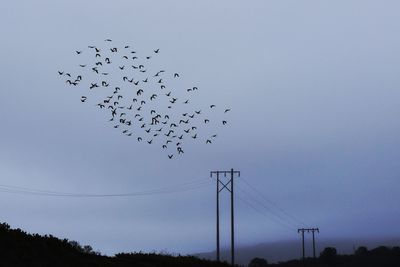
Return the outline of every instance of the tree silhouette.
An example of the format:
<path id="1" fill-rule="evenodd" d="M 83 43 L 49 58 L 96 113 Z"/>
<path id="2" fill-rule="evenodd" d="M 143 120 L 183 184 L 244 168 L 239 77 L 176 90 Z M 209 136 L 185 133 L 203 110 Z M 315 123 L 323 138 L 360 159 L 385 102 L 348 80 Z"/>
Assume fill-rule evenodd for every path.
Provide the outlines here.
<path id="1" fill-rule="evenodd" d="M 326 247 L 320 254 L 320 260 L 325 263 L 328 264 L 332 264 L 336 263 L 337 256 L 337 252 L 336 248 L 332 247 Z"/>
<path id="2" fill-rule="evenodd" d="M 268 265 L 268 261 L 263 258 L 256 258 L 252 259 L 248 265 L 248 267 L 267 267 Z"/>

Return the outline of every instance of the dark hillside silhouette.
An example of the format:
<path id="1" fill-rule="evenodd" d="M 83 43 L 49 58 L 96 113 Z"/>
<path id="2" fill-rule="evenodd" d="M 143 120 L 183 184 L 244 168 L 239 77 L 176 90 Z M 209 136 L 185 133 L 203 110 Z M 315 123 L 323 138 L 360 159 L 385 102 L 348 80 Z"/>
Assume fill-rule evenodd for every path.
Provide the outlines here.
<path id="1" fill-rule="evenodd" d="M 105 267 L 194 267 L 226 267 L 230 266 L 227 262 L 221 263 L 215 261 L 205 260 L 192 256 L 180 256 L 164 255 L 152 253 L 121 253 L 111 257 L 102 255 L 98 252 L 93 251 L 91 246 L 81 246 L 78 242 L 65 239 L 62 240 L 50 235 L 43 236 L 36 234 L 29 234 L 19 229 L 11 229 L 8 224 L 2 223 L 0 226 L 0 267 L 18 266 L 47 267 L 73 267 L 90 267 L 94 266 Z M 249 266 L 260 267 L 268 266 L 285 267 L 326 267 L 330 266 L 339 267 L 396 267 L 400 266 L 400 247 L 390 247 L 380 246 L 370 250 L 361 246 L 356 249 L 352 255 L 339 255 L 334 247 L 326 247 L 317 258 L 306 258 L 304 262 L 301 260 L 294 260 L 272 264 L 268 264 L 267 259 L 254 259 Z"/>
<path id="2" fill-rule="evenodd" d="M 39 266 L 44 267 L 81 267 L 95 267 L 125 267 L 129 266 L 142 267 L 166 267 L 170 266 L 179 267 L 225 267 L 230 266 L 226 263 L 220 263 L 206 260 L 202 260 L 192 256 L 176 256 L 140 253 L 118 254 L 113 257 L 104 256 L 97 252 L 94 252 L 90 246 L 81 246 L 78 242 L 65 239 L 61 240 L 50 235 L 41 236 L 37 234 L 29 234 L 19 229 L 11 229 L 8 224 L 2 223 L 0 226 L 0 267 L 24 267 L 28 266 L 33 267 Z"/>

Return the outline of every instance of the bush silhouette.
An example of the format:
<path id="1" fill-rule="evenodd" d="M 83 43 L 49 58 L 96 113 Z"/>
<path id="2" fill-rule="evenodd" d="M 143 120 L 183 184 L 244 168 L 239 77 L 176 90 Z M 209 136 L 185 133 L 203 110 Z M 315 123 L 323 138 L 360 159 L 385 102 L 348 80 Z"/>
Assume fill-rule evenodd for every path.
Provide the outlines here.
<path id="1" fill-rule="evenodd" d="M 320 257 L 319 257 L 322 262 L 328 264 L 333 264 L 336 262 L 337 256 L 337 252 L 336 248 L 332 247 L 327 247 L 320 253 Z"/>
<path id="2" fill-rule="evenodd" d="M 266 267 L 268 266 L 268 262 L 265 259 L 261 258 L 255 258 L 253 259 L 252 259 L 248 265 L 248 267 Z"/>

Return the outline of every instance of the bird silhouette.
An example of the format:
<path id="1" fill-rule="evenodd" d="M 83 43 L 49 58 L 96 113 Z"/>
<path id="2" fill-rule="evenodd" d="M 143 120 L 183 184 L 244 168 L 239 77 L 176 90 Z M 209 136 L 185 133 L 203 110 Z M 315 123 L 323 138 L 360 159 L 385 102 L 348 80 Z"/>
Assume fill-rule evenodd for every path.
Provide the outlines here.
<path id="1" fill-rule="evenodd" d="M 90 89 L 94 89 L 92 88 L 100 87 L 96 84 L 98 83 L 91 83 Z"/>

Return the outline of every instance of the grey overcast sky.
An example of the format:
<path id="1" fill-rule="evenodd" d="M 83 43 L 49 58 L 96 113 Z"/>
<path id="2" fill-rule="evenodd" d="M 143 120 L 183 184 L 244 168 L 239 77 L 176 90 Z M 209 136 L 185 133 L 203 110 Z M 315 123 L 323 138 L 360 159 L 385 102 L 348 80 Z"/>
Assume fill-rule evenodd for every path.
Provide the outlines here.
<path id="1" fill-rule="evenodd" d="M 160 251 L 187 253 L 213 250 L 215 246 L 215 185 L 208 176 L 210 170 L 235 168 L 243 173 L 237 180 L 236 241 L 242 245 L 299 238 L 296 227 L 317 226 L 321 229 L 320 238 L 356 237 L 400 237 L 400 193 L 400 126 L 399 122 L 400 106 L 400 28 L 400 1 L 341 0 L 331 1 L 239 1 L 233 0 L 171 1 L 37 0 L 5 1 L 1 4 L 0 29 L 1 42 L 0 57 L 0 184 L 35 189 L 88 194 L 121 193 L 176 187 L 194 180 L 210 181 L 208 185 L 191 191 L 124 198 L 82 198 L 38 196 L 0 192 L 0 220 L 25 230 L 75 240 L 108 254 L 125 251 Z M 96 108 L 79 102 L 80 93 L 70 88 L 59 78 L 57 71 L 76 64 L 75 50 L 102 43 L 107 37 L 119 44 L 128 44 L 145 53 L 160 47 L 160 68 L 180 72 L 185 82 L 199 86 L 199 102 L 214 102 L 231 108 L 229 126 L 218 130 L 218 139 L 210 146 L 192 144 L 183 157 L 171 161 L 157 148 L 135 142 L 112 129 Z M 229 245 L 229 195 L 223 194 L 222 245 Z M 243 180 L 277 204 L 278 208 L 257 195 Z"/>

